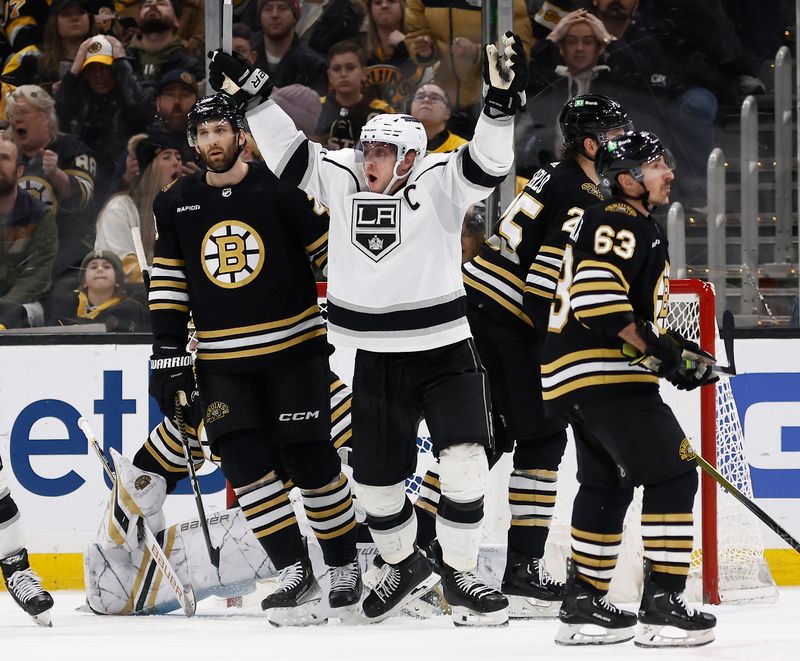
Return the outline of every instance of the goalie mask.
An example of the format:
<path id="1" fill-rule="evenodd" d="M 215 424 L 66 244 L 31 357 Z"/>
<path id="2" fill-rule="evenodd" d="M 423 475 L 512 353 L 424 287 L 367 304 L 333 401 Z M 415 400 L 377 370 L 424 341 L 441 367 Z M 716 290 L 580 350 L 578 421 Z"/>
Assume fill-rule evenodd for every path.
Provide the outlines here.
<path id="1" fill-rule="evenodd" d="M 564 105 L 559 117 L 559 125 L 562 133 L 565 149 L 574 150 L 590 160 L 594 160 L 584 150 L 583 141 L 587 136 L 596 140 L 602 148 L 608 141 L 608 132 L 620 129 L 624 132 L 633 131 L 633 124 L 628 118 L 627 113 L 618 102 L 606 96 L 594 94 L 584 94 L 573 98 Z"/>
<path id="2" fill-rule="evenodd" d="M 623 173 L 628 173 L 642 185 L 643 192 L 634 199 L 640 199 L 648 210 L 653 206 L 649 200 L 649 193 L 644 181 L 643 166 L 661 160 L 664 168 L 674 172 L 675 162 L 669 149 L 665 148 L 657 136 L 648 132 L 640 131 L 638 132 L 629 132 L 608 141 L 606 145 L 598 151 L 595 161 L 595 170 L 599 178 L 601 191 L 605 197 L 615 195 L 631 198 L 623 192 L 617 177 Z"/>
<path id="3" fill-rule="evenodd" d="M 243 115 L 233 101 L 226 95 L 220 93 L 200 98 L 194 105 L 187 116 L 187 139 L 190 146 L 197 149 L 198 126 L 211 120 L 224 121 L 230 125 L 234 135 L 238 136 L 239 132 L 245 129 L 245 123 Z M 221 170 L 211 170 L 215 172 L 226 172 L 233 166 L 242 150 L 244 145 L 237 142 L 237 151 L 228 166 Z"/>
<path id="4" fill-rule="evenodd" d="M 394 184 L 400 179 L 407 178 L 418 165 L 426 153 L 427 143 L 427 136 L 424 128 L 420 121 L 411 115 L 401 114 L 381 114 L 372 118 L 362 127 L 359 141 L 355 148 L 356 156 L 356 162 L 362 166 L 370 154 L 390 155 L 394 160 L 391 180 L 385 188 L 382 194 L 388 194 Z M 410 151 L 416 152 L 415 159 L 410 171 L 400 176 L 398 168 Z"/>

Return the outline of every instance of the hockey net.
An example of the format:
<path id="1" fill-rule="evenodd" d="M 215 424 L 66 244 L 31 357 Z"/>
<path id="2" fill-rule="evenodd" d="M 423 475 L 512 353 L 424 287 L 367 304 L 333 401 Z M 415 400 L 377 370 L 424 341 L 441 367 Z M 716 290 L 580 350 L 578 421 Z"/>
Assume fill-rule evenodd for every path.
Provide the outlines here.
<path id="1" fill-rule="evenodd" d="M 764 543 L 757 519 L 705 473 L 701 473 L 701 487 L 696 498 L 694 511 L 695 545 L 686 595 L 693 601 L 709 603 L 773 600 L 777 598 L 777 591 L 764 558 Z M 728 378 L 689 393 L 679 391 L 664 382 L 661 395 L 673 409 L 694 447 L 746 496 L 753 497 L 749 465 L 744 450 L 742 429 Z M 724 347 L 717 330 L 713 286 L 700 280 L 671 280 L 670 285 L 670 305 L 667 325 L 717 357 L 721 364 L 727 364 Z M 482 543 L 481 569 L 499 583 L 505 560 L 505 546 L 510 517 L 507 495 L 509 477 L 513 469 L 511 455 L 505 455 L 492 470 L 486 499 Z M 549 570 L 557 578 L 564 579 L 566 558 L 570 551 L 570 521 L 572 505 L 577 488 L 574 446 L 571 436 L 559 471 L 558 496 L 550 531 L 545 559 Z M 624 603 L 639 600 L 642 579 L 641 491 L 639 487 L 625 520 L 623 545 L 611 589 L 610 598 Z M 417 471 L 405 483 L 412 500 L 416 497 L 426 470 L 434 463 L 430 440 L 423 422 L 419 432 Z M 350 383 L 352 356 L 337 350 L 331 360 L 333 369 Z M 325 307 L 325 285 L 319 284 L 320 307 Z"/>

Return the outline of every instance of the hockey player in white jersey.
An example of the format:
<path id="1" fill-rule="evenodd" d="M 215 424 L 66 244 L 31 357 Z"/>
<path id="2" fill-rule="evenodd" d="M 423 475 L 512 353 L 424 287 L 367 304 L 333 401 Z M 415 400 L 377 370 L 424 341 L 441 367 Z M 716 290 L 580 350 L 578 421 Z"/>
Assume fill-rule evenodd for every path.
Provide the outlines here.
<path id="1" fill-rule="evenodd" d="M 27 550 L 24 546 L 21 525 L 21 515 L 11 495 L 9 486 L 4 476 L 2 459 L 0 456 L 0 569 L 9 592 L 18 605 L 38 623 L 43 626 L 51 626 L 50 612 L 54 603 L 50 594 L 42 588 L 40 579 L 32 570 L 29 563 Z"/>
<path id="2" fill-rule="evenodd" d="M 483 78 L 489 89 L 473 140 L 452 153 L 426 155 L 426 134 L 420 122 L 409 115 L 379 115 L 363 127 L 358 148 L 329 152 L 308 140 L 270 98 L 271 84 L 267 75 L 242 60 L 218 51 L 211 53 L 210 82 L 246 107 L 250 129 L 270 168 L 284 180 L 296 184 L 330 209 L 328 306 L 330 335 L 334 342 L 357 347 L 353 388 L 353 465 L 357 496 L 367 512 L 367 522 L 384 562 L 378 581 L 363 603 L 364 614 L 372 621 L 384 619 L 440 581 L 430 561 L 415 547 L 416 519 L 403 483 L 416 466 L 416 433 L 420 418 L 426 418 L 440 463 L 441 499 L 437 521 L 442 586 L 456 624 L 493 626 L 507 624 L 507 599 L 486 584 L 477 572 L 478 544 L 488 472 L 486 449 L 492 444 L 488 410 L 488 386 L 465 318 L 466 300 L 460 268 L 462 220 L 469 206 L 486 198 L 510 170 L 513 156 L 513 116 L 523 106 L 527 62 L 518 36 L 506 33 L 500 53 L 494 45 L 487 46 Z"/>

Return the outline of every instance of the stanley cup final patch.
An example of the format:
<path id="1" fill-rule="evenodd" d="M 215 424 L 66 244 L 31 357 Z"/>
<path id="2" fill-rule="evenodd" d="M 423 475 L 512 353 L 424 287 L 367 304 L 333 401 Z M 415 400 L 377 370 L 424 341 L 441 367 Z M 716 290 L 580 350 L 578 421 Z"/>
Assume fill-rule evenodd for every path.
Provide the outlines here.
<path id="1" fill-rule="evenodd" d="M 362 252 L 376 262 L 384 257 L 401 243 L 400 228 L 400 199 L 354 199 L 351 220 L 351 241 Z"/>

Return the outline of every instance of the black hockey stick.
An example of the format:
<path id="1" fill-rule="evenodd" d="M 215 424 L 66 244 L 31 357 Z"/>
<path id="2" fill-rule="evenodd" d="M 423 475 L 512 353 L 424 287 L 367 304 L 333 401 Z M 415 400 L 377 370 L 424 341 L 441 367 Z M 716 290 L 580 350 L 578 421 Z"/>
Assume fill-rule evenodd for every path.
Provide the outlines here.
<path id="1" fill-rule="evenodd" d="M 212 545 L 208 524 L 205 514 L 199 483 L 191 454 L 191 451 L 183 417 L 183 407 L 189 405 L 185 392 L 181 390 L 175 396 L 175 419 L 180 435 L 182 447 L 187 464 L 187 469 L 195 499 L 202 531 L 211 563 L 218 570 L 220 566 L 220 550 Z"/>
<path id="2" fill-rule="evenodd" d="M 192 617 L 196 611 L 196 597 L 191 583 L 183 584 L 146 520 L 142 517 L 140 521 L 146 547 L 159 569 L 163 574 L 167 584 L 172 591 L 187 617 Z M 87 420 L 81 417 L 78 421 L 78 425 L 94 450 L 112 484 L 116 482 L 116 476 Z"/>
<path id="3" fill-rule="evenodd" d="M 800 553 L 800 543 L 750 499 L 742 493 L 730 482 L 713 466 L 700 455 L 692 449 L 693 457 L 696 463 L 714 480 L 725 489 L 763 523 L 795 550 Z"/>

